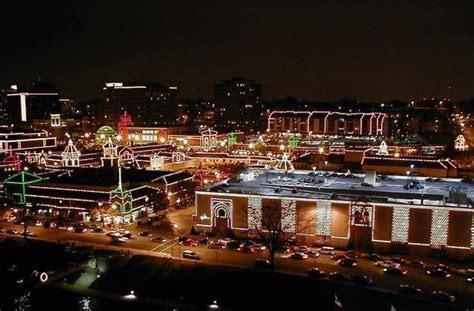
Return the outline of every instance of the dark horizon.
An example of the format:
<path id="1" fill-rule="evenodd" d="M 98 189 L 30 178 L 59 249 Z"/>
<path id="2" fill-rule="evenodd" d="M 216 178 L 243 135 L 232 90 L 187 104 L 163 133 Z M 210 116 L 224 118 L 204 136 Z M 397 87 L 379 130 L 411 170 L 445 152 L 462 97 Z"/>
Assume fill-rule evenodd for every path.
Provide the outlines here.
<path id="1" fill-rule="evenodd" d="M 259 3 L 247 1 L 233 1 L 229 2 L 207 1 L 188 3 L 184 1 L 134 2 L 129 4 L 110 2 L 72 4 L 59 2 L 22 4 L 8 2 L 3 5 L 5 14 L 0 21 L 5 43 L 0 52 L 0 86 L 30 83 L 38 78 L 55 83 L 63 96 L 70 96 L 79 100 L 99 97 L 103 83 L 110 81 L 157 81 L 178 87 L 179 97 L 212 98 L 213 84 L 236 76 L 255 80 L 263 84 L 263 94 L 265 99 L 295 97 L 301 100 L 322 101 L 337 101 L 345 97 L 371 102 L 398 99 L 404 101 L 418 100 L 424 97 L 466 99 L 474 98 L 474 2 L 466 0 L 443 2 L 375 1 L 353 4 L 348 2 L 267 0 Z"/>

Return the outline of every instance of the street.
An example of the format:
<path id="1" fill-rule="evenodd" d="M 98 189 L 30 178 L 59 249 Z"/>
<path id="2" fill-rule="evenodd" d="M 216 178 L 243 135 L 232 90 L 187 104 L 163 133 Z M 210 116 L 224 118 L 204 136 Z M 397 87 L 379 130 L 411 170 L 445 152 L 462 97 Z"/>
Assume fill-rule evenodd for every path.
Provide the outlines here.
<path id="1" fill-rule="evenodd" d="M 228 249 L 220 250 L 210 249 L 205 245 L 199 245 L 195 247 L 191 247 L 180 245 L 177 240 L 177 236 L 184 234 L 189 231 L 187 225 L 180 224 L 175 233 L 169 232 L 154 232 L 152 237 L 139 237 L 137 229 L 129 228 L 134 236 L 126 242 L 112 246 L 111 238 L 102 233 L 76 233 L 65 230 L 53 229 L 46 229 L 42 227 L 29 226 L 29 231 L 35 233 L 39 239 L 55 242 L 62 241 L 73 242 L 77 245 L 88 245 L 103 248 L 113 248 L 118 247 L 127 252 L 161 256 L 171 256 L 176 259 L 184 260 L 181 255 L 184 250 L 193 250 L 201 256 L 200 263 L 217 264 L 246 268 L 254 266 L 255 260 L 259 257 L 267 259 L 268 255 L 266 251 L 248 254 Z M 474 285 L 466 282 L 466 277 L 453 275 L 449 278 L 440 278 L 427 275 L 424 270 L 411 267 L 401 266 L 409 272 L 405 276 L 386 275 L 380 267 L 375 266 L 373 261 L 358 259 L 356 267 L 349 268 L 340 266 L 327 255 L 322 254 L 317 258 L 309 258 L 305 260 L 290 259 L 288 254 L 277 254 L 276 261 L 276 268 L 277 272 L 305 275 L 308 269 L 316 267 L 328 273 L 337 271 L 350 276 L 356 273 L 364 274 L 373 279 L 376 288 L 383 291 L 398 292 L 399 284 L 411 284 L 423 290 L 423 299 L 430 299 L 428 294 L 435 290 L 442 290 L 456 297 L 456 303 L 466 307 L 474 307 Z M 180 218 L 189 219 L 191 209 L 179 210 Z M 3 228 L 8 229 L 14 227 L 21 233 L 22 226 L 4 223 Z M 150 239 L 158 236 L 167 240 L 159 243 Z M 439 261 L 422 259 L 427 263 L 434 264 Z M 176 215 L 169 217 L 178 220 Z M 1 234 L 2 238 L 10 235 Z M 463 267 L 458 265 L 457 269 Z"/>

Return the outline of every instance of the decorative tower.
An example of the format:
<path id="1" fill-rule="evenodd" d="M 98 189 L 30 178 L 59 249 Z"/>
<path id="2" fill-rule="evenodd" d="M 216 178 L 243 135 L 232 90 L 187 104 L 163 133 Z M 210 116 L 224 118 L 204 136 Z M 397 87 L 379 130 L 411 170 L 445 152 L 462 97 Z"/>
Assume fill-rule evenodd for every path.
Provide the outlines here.
<path id="1" fill-rule="evenodd" d="M 279 159 L 275 167 L 275 170 L 282 171 L 286 173 L 294 170 L 294 167 L 289 157 L 288 153 L 284 153 L 280 161 Z"/>
<path id="2" fill-rule="evenodd" d="M 466 144 L 466 140 L 464 136 L 462 135 L 458 135 L 454 142 L 454 146 L 456 150 L 460 151 L 464 151 L 468 150 L 468 145 Z"/>
<path id="3" fill-rule="evenodd" d="M 293 135 L 294 136 L 291 136 L 288 140 L 288 145 L 290 149 L 293 149 L 298 147 L 299 143 L 299 141 L 297 137 Z"/>
<path id="4" fill-rule="evenodd" d="M 109 139 L 103 146 L 103 157 L 101 157 L 102 166 L 105 167 L 115 167 L 119 166 L 118 146 L 113 143 L 111 138 L 109 138 Z"/>
<path id="5" fill-rule="evenodd" d="M 110 193 L 110 203 L 112 208 L 117 210 L 121 215 L 129 213 L 132 209 L 133 205 L 132 195 L 130 190 L 124 190 L 122 182 L 122 170 L 120 166 L 118 169 L 118 187 Z"/>
<path id="6" fill-rule="evenodd" d="M 66 167 L 70 166 L 71 167 L 79 167 L 80 165 L 80 156 L 81 154 L 73 143 L 74 142 L 70 139 L 69 138 L 68 144 L 65 149 L 62 153 L 62 166 Z"/>
<path id="7" fill-rule="evenodd" d="M 163 166 L 164 162 L 164 157 L 160 156 L 156 153 L 154 153 L 150 158 L 150 166 L 153 170 L 157 170 Z"/>
<path id="8" fill-rule="evenodd" d="M 377 153 L 378 155 L 382 155 L 386 156 L 389 155 L 388 151 L 388 147 L 385 141 L 382 141 L 380 145 L 379 146 L 378 152 Z"/>
<path id="9" fill-rule="evenodd" d="M 205 130 L 200 132 L 201 136 L 201 147 L 205 150 L 213 149 L 213 148 L 217 147 L 217 131 L 216 131 L 209 128 Z"/>
<path id="10" fill-rule="evenodd" d="M 227 145 L 228 149 L 231 149 L 233 145 L 235 145 L 237 142 L 237 135 L 234 133 L 229 133 L 227 136 Z"/>
<path id="11" fill-rule="evenodd" d="M 6 158 L 2 160 L 1 165 L 3 168 L 4 166 L 6 170 L 11 171 L 15 171 L 17 172 L 21 170 L 21 162 L 18 156 L 19 155 L 13 154 L 13 152 L 11 146 L 9 148 L 9 154 Z"/>
<path id="12" fill-rule="evenodd" d="M 120 116 L 120 120 L 118 124 L 118 132 L 121 137 L 123 142 L 126 143 L 127 143 L 128 139 L 128 132 L 127 127 L 133 126 L 134 124 L 130 115 L 129 116 L 125 110 L 124 115 Z"/>

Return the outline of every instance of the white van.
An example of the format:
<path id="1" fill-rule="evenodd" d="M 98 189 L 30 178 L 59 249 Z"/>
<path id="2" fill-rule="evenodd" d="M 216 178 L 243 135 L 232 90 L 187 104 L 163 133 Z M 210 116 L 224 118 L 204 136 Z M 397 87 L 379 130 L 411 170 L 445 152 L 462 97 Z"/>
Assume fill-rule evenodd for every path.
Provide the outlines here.
<path id="1" fill-rule="evenodd" d="M 335 254 L 334 248 L 332 247 L 326 246 L 319 248 L 319 252 L 320 254 L 333 255 Z"/>

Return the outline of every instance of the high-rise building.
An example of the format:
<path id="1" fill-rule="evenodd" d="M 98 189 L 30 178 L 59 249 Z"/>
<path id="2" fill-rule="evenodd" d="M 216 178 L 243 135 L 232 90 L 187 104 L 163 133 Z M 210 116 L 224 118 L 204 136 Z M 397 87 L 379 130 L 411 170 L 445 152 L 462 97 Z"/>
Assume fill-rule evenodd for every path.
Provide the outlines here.
<path id="1" fill-rule="evenodd" d="M 103 87 L 104 107 L 104 124 L 111 126 L 116 126 L 121 116 L 125 111 L 132 116 L 136 125 L 140 126 L 171 125 L 176 124 L 178 117 L 178 109 L 176 100 L 177 94 L 177 87 L 164 85 L 160 83 L 132 83 L 112 82 L 107 84 Z"/>
<path id="2" fill-rule="evenodd" d="M 231 80 L 223 81 L 214 85 L 214 100 L 217 105 L 216 114 L 216 120 L 219 120 L 221 126 L 231 129 L 239 129 L 247 131 L 257 130 L 260 120 L 259 115 L 261 111 L 262 104 L 262 88 L 261 84 L 253 80 L 246 80 L 243 78 L 232 78 Z"/>
<path id="3" fill-rule="evenodd" d="M 6 112 L 7 99 L 7 95 L 10 91 L 11 87 L 10 89 L 0 89 L 0 126 L 3 126 L 8 125 L 8 116 Z"/>
<path id="4" fill-rule="evenodd" d="M 61 109 L 59 101 L 59 94 L 55 85 L 54 84 L 45 82 L 38 80 L 28 87 L 12 86 L 7 95 L 7 100 L 5 108 L 6 115 L 9 123 L 14 124 L 26 123 L 30 124 L 35 120 L 47 120 L 51 119 L 51 115 L 58 115 L 61 113 Z"/>

